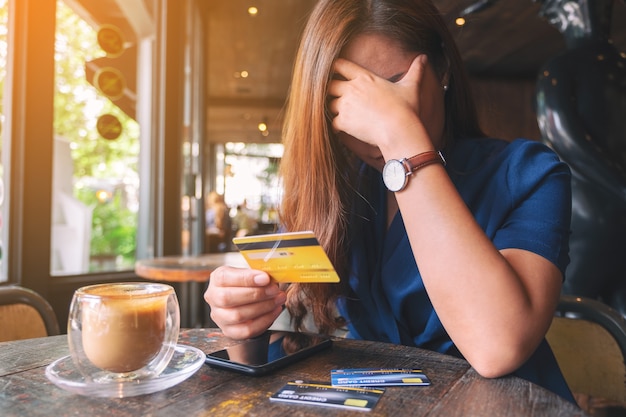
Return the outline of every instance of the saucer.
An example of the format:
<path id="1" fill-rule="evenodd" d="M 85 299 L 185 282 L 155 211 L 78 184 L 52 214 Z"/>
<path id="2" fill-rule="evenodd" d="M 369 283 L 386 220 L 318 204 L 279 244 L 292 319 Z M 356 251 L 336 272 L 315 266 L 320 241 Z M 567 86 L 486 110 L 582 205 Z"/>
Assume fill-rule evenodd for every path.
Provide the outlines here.
<path id="1" fill-rule="evenodd" d="M 177 345 L 173 356 L 165 370 L 158 376 L 150 378 L 125 381 L 117 381 L 95 382 L 89 378 L 85 378 L 77 369 L 70 356 L 63 357 L 50 364 L 46 369 L 46 377 L 58 387 L 77 394 L 96 397 L 114 397 L 121 398 L 153 393 L 169 388 L 185 380 L 195 373 L 204 363 L 206 354 L 197 348 L 185 345 Z"/>

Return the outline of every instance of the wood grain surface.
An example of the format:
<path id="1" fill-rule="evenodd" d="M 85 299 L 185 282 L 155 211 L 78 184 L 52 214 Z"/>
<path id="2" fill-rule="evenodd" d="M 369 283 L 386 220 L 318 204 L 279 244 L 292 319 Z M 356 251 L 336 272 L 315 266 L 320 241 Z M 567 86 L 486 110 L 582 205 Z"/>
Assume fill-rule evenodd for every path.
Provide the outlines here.
<path id="1" fill-rule="evenodd" d="M 69 354 L 66 336 L 51 337 L 0 343 L 0 414 L 5 417 L 14 416 L 86 416 L 129 417 L 144 416 L 183 417 L 204 416 L 285 416 L 291 417 L 315 415 L 334 416 L 365 415 L 372 416 L 502 416 L 531 417 L 586 416 L 577 406 L 527 381 L 513 377 L 494 379 L 483 379 L 463 360 L 421 349 L 382 343 L 341 339 L 334 340 L 333 347 L 265 377 L 245 376 L 228 371 L 215 369 L 203 365 L 198 372 L 185 381 L 169 389 L 152 394 L 126 398 L 91 398 L 70 393 L 55 386 L 45 377 L 45 367 L 57 358 Z M 409 367 L 421 368 L 433 382 L 430 386 L 388 387 L 373 411 L 364 413 L 335 408 L 270 402 L 268 398 L 290 380 L 330 382 L 330 370 L 338 368 L 360 368 Z M 181 332 L 179 343 L 195 346 L 207 353 L 239 342 L 225 338 L 217 329 L 186 329 Z"/>

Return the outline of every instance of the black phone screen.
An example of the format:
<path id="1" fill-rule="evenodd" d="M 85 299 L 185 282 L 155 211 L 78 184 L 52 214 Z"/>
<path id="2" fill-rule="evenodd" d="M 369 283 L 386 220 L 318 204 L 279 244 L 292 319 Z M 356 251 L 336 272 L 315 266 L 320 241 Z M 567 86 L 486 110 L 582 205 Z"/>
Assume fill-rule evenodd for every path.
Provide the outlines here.
<path id="1" fill-rule="evenodd" d="M 259 337 L 248 339 L 241 343 L 222 350 L 207 354 L 206 363 L 210 366 L 234 371 L 250 375 L 263 375 L 280 368 L 328 347 L 331 345 L 331 338 L 324 336 L 298 332 L 268 331 Z"/>

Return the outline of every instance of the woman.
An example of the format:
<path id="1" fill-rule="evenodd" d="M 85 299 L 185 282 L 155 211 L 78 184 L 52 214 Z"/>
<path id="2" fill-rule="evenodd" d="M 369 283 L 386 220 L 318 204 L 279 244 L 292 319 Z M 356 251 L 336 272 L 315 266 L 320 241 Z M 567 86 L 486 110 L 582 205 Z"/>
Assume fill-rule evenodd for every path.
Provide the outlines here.
<path id="1" fill-rule="evenodd" d="M 309 311 L 319 331 L 331 332 L 345 325 L 351 337 L 413 345 L 463 357 L 482 375 L 489 378 L 514 373 L 572 399 L 544 337 L 557 303 L 567 259 L 570 204 L 569 171 L 547 147 L 537 142 L 519 140 L 512 143 L 485 138 L 479 128 L 459 54 L 436 8 L 427 0 L 321 0 L 311 14 L 297 55 L 284 128 L 285 153 L 281 165 L 284 187 L 280 221 L 286 231 L 314 230 L 342 278 L 342 285 L 294 284 L 283 291 L 263 272 L 223 267 L 213 273 L 204 299 L 211 305 L 211 316 L 228 337 L 245 338 L 263 333 L 279 315 L 284 303 L 298 329 Z M 404 158 L 413 158 L 408 162 L 413 172 L 406 176 Z"/>

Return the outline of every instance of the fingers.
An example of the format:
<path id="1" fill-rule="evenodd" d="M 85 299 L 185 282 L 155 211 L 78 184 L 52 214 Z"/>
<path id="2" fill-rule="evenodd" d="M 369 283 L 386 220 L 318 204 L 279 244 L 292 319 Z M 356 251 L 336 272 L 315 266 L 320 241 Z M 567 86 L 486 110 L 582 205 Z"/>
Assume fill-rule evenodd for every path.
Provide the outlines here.
<path id="1" fill-rule="evenodd" d="M 227 324 L 222 322 L 223 318 L 220 314 L 221 310 L 216 311 L 214 310 L 211 311 L 211 318 L 220 328 L 225 336 L 234 339 L 246 339 L 258 336 L 267 330 L 271 326 L 282 311 L 282 306 L 276 306 L 273 310 L 265 314 L 258 316 L 256 316 L 254 320 L 249 320 L 241 322 L 231 323 Z"/>
<path id="2" fill-rule="evenodd" d="M 367 70 L 353 62 L 342 58 L 338 58 L 333 64 L 334 78 L 340 81 L 343 80 L 351 80 L 355 78 L 360 74 Z"/>
<path id="3" fill-rule="evenodd" d="M 222 287 L 248 287 L 269 285 L 268 284 L 272 281 L 267 273 L 247 268 L 238 268 L 226 266 L 221 266 L 213 271 L 210 276 L 210 281 L 216 285 Z"/>
<path id="4" fill-rule="evenodd" d="M 375 94 L 374 89 L 377 84 L 380 88 L 394 90 L 401 97 L 411 98 L 408 101 L 412 104 L 423 81 L 428 57 L 423 53 L 414 58 L 406 72 L 400 80 L 394 82 L 383 80 L 362 67 L 350 61 L 340 58 L 335 61 L 333 68 L 334 76 L 328 87 L 328 110 L 334 119 L 341 113 L 342 101 L 346 96 L 351 95 L 353 100 L 366 101 L 367 96 Z M 355 106 L 353 102 L 343 106 L 351 109 Z M 389 83 L 395 85 L 392 88 Z"/>
<path id="5" fill-rule="evenodd" d="M 338 58 L 333 65 L 333 78 L 328 87 L 328 95 L 332 98 L 340 97 L 344 95 L 345 90 L 348 86 L 349 81 L 356 79 L 360 76 L 367 75 L 374 76 L 369 71 L 355 63 L 342 58 Z"/>
<path id="6" fill-rule="evenodd" d="M 227 336 L 235 338 L 248 338 L 259 334 L 266 330 L 279 315 L 286 300 L 286 293 L 280 290 L 277 283 L 272 281 L 265 272 L 248 269 L 228 267 L 221 267 L 212 272 L 204 298 L 211 308 L 211 318 L 222 330 Z"/>
<path id="7" fill-rule="evenodd" d="M 427 62 L 427 57 L 425 54 L 421 54 L 416 56 L 404 77 L 398 82 L 401 84 L 408 83 L 420 85 L 423 79 L 424 74 L 424 70 Z"/>
<path id="8" fill-rule="evenodd" d="M 226 308 L 235 308 L 240 306 L 264 303 L 268 304 L 273 303 L 277 297 L 279 302 L 284 296 L 284 292 L 280 291 L 277 283 L 271 281 L 270 277 L 264 272 L 245 268 L 237 268 L 224 266 L 215 270 L 210 276 L 209 285 L 205 294 L 205 299 L 211 307 Z"/>
<path id="9" fill-rule="evenodd" d="M 333 65 L 334 76 L 328 88 L 328 95 L 334 98 L 342 96 L 347 86 L 346 81 L 353 80 L 361 75 L 367 74 L 373 76 L 369 71 L 355 63 L 342 58 L 338 58 Z M 427 56 L 424 54 L 420 54 L 415 57 L 406 73 L 397 84 L 419 83 L 423 77 L 424 69 L 427 62 Z"/>
<path id="10" fill-rule="evenodd" d="M 350 85 L 351 81 L 359 77 L 359 75 L 370 74 L 367 70 L 352 62 L 345 59 L 340 58 L 335 61 L 333 68 L 333 78 L 329 84 L 327 93 L 328 97 L 327 108 L 333 120 L 331 126 L 334 133 L 340 132 L 343 124 L 342 120 L 337 118 L 341 112 L 341 106 L 351 108 L 351 100 L 361 101 L 358 97 L 355 87 Z M 347 97 L 352 94 L 351 98 Z"/>

